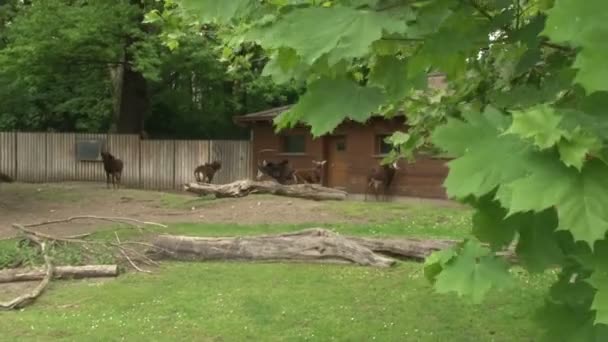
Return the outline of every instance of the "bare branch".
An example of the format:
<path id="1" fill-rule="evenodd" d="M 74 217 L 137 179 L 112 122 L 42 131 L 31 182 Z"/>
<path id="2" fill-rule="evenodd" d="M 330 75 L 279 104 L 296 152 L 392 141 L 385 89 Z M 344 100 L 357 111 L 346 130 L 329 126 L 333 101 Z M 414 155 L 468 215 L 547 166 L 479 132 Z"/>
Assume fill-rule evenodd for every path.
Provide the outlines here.
<path id="1" fill-rule="evenodd" d="M 24 225 L 22 226 L 30 228 L 60 223 L 64 223 L 73 221 L 78 220 L 99 220 L 112 222 L 117 223 L 129 224 L 137 228 L 141 227 L 136 224 L 156 226 L 163 228 L 167 228 L 167 226 L 159 223 L 142 221 L 131 218 L 119 217 L 108 217 L 89 215 L 84 215 L 82 216 L 76 216 L 65 219 L 45 221 L 45 222 Z"/>
<path id="2" fill-rule="evenodd" d="M 28 235 L 28 238 L 32 241 L 38 244 L 44 257 L 46 270 L 45 276 L 42 280 L 32 291 L 19 296 L 7 302 L 0 302 L 0 309 L 11 310 L 22 307 L 31 303 L 42 294 L 49 284 L 54 275 L 54 268 L 50 256 L 48 255 L 46 242 L 41 242 L 37 237 Z"/>

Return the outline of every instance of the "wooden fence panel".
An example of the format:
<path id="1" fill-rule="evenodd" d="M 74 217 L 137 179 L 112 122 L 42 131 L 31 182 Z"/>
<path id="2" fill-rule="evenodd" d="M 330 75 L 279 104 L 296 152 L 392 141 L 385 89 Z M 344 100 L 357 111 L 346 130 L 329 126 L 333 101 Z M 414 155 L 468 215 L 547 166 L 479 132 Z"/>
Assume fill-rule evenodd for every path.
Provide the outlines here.
<path id="1" fill-rule="evenodd" d="M 31 182 L 46 182 L 46 133 L 16 133 L 17 137 L 17 156 L 16 160 L 17 166 L 17 171 L 16 178 L 18 181 Z"/>
<path id="2" fill-rule="evenodd" d="M 103 164 L 100 159 L 99 161 L 76 161 L 76 180 L 81 181 L 88 181 L 105 182 L 106 178 L 105 173 L 103 168 Z M 75 141 L 86 140 L 95 140 L 100 139 L 107 142 L 107 134 L 100 134 L 84 133 L 82 134 L 75 134 Z M 77 156 L 74 156 L 75 161 Z"/>
<path id="3" fill-rule="evenodd" d="M 214 160 L 222 161 L 222 168 L 216 175 L 213 183 L 226 183 L 251 177 L 252 173 L 250 146 L 250 141 L 213 141 L 191 140 L 180 141 L 164 140 L 142 140 L 136 135 L 53 133 L 24 133 L 0 132 L 0 171 L 20 181 L 33 182 L 58 181 L 93 181 L 101 183 L 105 182 L 105 174 L 101 160 L 93 161 L 77 161 L 77 142 L 84 140 L 101 140 L 108 150 L 124 162 L 123 185 L 140 188 L 160 190 L 165 189 L 180 189 L 183 184 L 194 180 L 193 170 L 199 165 Z"/>
<path id="4" fill-rule="evenodd" d="M 11 132 L 0 132 L 0 172 L 4 173 L 12 178 L 16 178 L 16 138 L 15 133 Z"/>
<path id="5" fill-rule="evenodd" d="M 76 180 L 76 135 L 71 133 L 46 133 L 46 181 L 61 181 Z"/>
<path id="6" fill-rule="evenodd" d="M 215 140 L 210 142 L 211 160 L 218 160 L 222 162 L 222 169 L 217 173 L 215 183 L 223 184 L 232 182 L 237 180 L 251 178 L 252 173 L 251 168 L 250 143 L 246 141 Z"/>
<path id="7" fill-rule="evenodd" d="M 209 161 L 209 141 L 191 140 L 184 140 L 180 141 L 175 141 L 175 189 L 182 189 L 182 185 L 186 183 L 195 181 L 193 172 L 196 167 Z"/>
<path id="8" fill-rule="evenodd" d="M 149 140 L 140 140 L 141 156 L 140 186 L 145 189 L 151 189 L 158 190 L 174 188 L 175 170 L 175 143 L 171 140 L 159 141 Z"/>
<path id="9" fill-rule="evenodd" d="M 108 137 L 108 149 L 115 157 L 120 159 L 123 161 L 124 167 L 122 175 L 122 183 L 124 186 L 135 187 L 139 187 L 140 183 L 140 138 L 138 135 L 110 134 Z"/>

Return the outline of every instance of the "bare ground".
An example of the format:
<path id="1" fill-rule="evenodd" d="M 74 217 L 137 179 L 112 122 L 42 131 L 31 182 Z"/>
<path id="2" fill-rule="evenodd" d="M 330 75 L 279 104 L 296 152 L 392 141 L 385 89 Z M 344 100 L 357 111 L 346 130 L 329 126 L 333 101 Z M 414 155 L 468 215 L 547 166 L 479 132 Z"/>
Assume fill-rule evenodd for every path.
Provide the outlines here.
<path id="1" fill-rule="evenodd" d="M 31 223 L 82 215 L 129 217 L 142 220 L 166 223 L 209 223 L 266 224 L 324 223 L 341 222 L 349 219 L 342 216 L 323 209 L 323 203 L 305 200 L 267 196 L 251 196 L 239 199 L 203 200 L 186 193 L 166 193 L 126 189 L 109 190 L 101 183 L 61 183 L 59 184 L 0 184 L 0 239 L 14 236 L 14 231 L 10 225 L 14 223 Z M 103 224 L 98 221 L 80 221 L 72 223 L 64 223 L 50 226 L 40 229 L 60 235 L 70 235 L 86 233 L 103 228 Z M 107 223 L 104 227 L 112 227 Z"/>

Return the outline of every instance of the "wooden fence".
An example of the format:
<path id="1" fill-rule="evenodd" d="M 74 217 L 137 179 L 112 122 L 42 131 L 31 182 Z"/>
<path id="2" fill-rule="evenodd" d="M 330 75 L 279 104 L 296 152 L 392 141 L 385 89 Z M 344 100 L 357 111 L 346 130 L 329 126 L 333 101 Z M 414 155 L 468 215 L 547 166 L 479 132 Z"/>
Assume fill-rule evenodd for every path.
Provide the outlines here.
<path id="1" fill-rule="evenodd" d="M 142 140 L 136 135 L 105 134 L 44 133 L 0 132 L 0 171 L 19 181 L 26 182 L 92 181 L 105 182 L 102 160 L 86 161 L 77 159 L 77 143 L 82 140 L 100 140 L 112 154 L 124 161 L 123 185 L 136 188 L 160 190 L 167 189 L 180 189 L 183 184 L 194 180 L 193 170 L 198 165 L 214 160 L 222 161 L 222 168 L 215 176 L 214 183 L 226 183 L 240 179 L 250 178 L 253 174 L 250 141 L 208 140 Z"/>

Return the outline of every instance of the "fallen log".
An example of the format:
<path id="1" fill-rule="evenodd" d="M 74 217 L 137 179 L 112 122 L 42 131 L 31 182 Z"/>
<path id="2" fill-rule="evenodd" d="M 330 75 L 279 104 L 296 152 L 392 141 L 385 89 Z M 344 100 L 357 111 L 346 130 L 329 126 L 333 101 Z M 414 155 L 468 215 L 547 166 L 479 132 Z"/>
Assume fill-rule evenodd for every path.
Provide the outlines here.
<path id="1" fill-rule="evenodd" d="M 388 267 L 394 264 L 395 260 L 375 253 L 370 249 L 325 229 L 308 229 L 301 231 L 277 235 L 267 235 L 244 237 L 229 237 L 211 238 L 165 235 L 161 235 L 156 238 L 153 244 L 155 249 L 148 251 L 158 257 L 180 260 L 195 260 L 200 261 L 223 260 L 270 261 L 318 262 L 337 263 L 351 263 L 365 266 Z"/>
<path id="2" fill-rule="evenodd" d="M 190 183 L 184 185 L 184 190 L 193 193 L 200 195 L 213 195 L 217 198 L 233 198 L 244 197 L 253 194 L 270 194 L 289 197 L 317 200 L 345 200 L 348 194 L 343 191 L 314 184 L 283 185 L 276 182 L 266 181 L 238 180 L 232 183 L 222 185 L 199 183 Z"/>
<path id="3" fill-rule="evenodd" d="M 449 248 L 460 242 L 456 240 L 427 240 L 412 238 L 369 238 L 348 236 L 347 239 L 355 243 L 359 244 L 368 248 L 374 252 L 390 256 L 393 256 L 422 261 L 433 252 Z"/>
<path id="4" fill-rule="evenodd" d="M 213 238 L 163 235 L 157 237 L 153 244 L 154 249 L 147 251 L 157 257 L 170 259 L 207 261 L 218 260 L 273 261 L 292 261 L 342 263 L 348 263 L 369 266 L 386 267 L 395 264 L 394 258 L 422 261 L 433 252 L 449 248 L 461 242 L 457 240 L 445 240 L 439 239 L 427 240 L 412 238 L 376 238 L 345 236 L 339 235 L 322 228 L 313 228 L 287 234 Z M 513 249 L 497 253 L 514 263 L 516 259 Z"/>
<path id="5" fill-rule="evenodd" d="M 85 266 L 59 266 L 54 268 L 53 277 L 55 279 L 75 279 L 86 278 L 109 277 L 114 277 L 118 276 L 118 265 L 87 265 Z M 27 281 L 40 280 L 44 278 L 46 274 L 46 268 L 31 268 L 29 269 L 10 269 L 0 270 L 0 283 L 5 283 Z"/>

